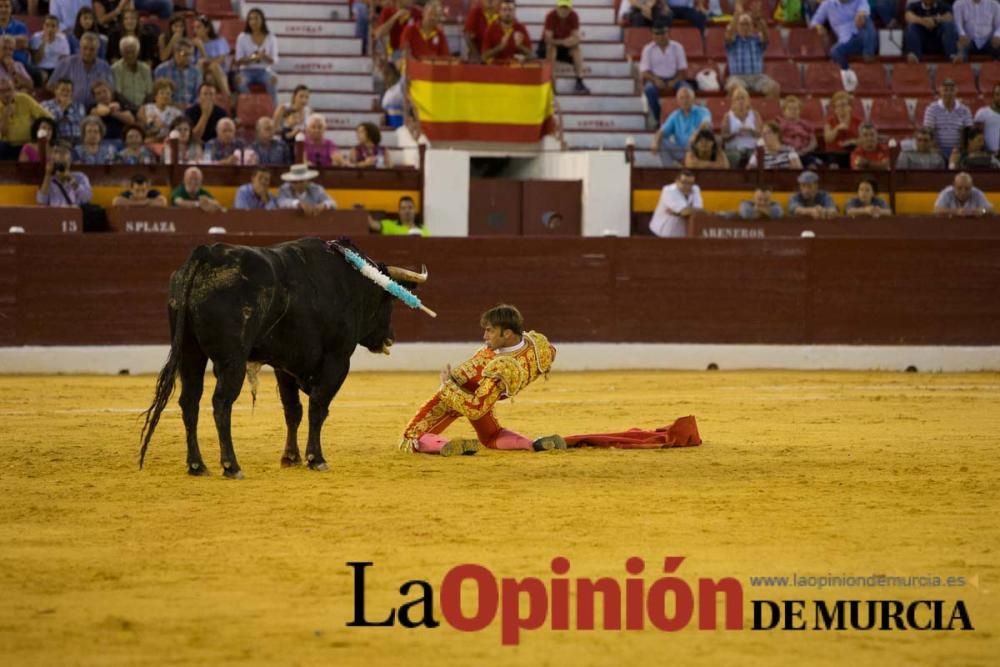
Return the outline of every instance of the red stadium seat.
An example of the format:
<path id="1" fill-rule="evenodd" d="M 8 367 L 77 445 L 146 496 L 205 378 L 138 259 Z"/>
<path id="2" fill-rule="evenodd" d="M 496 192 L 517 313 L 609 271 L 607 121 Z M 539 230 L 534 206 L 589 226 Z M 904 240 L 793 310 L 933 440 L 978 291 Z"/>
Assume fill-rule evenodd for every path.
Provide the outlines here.
<path id="1" fill-rule="evenodd" d="M 45 17 L 40 15 L 17 15 L 12 17 L 24 23 L 28 29 L 29 35 L 33 34 L 42 30 Z"/>
<path id="2" fill-rule="evenodd" d="M 265 93 L 251 93 L 240 94 L 237 101 L 237 115 L 240 125 L 245 128 L 253 128 L 260 117 L 266 116 L 270 117 L 274 112 L 274 107 L 270 96 Z"/>
<path id="3" fill-rule="evenodd" d="M 686 56 L 688 59 L 705 57 L 705 50 L 701 34 L 696 28 L 690 27 L 678 27 L 670 30 L 670 36 L 671 40 L 680 43 L 684 48 Z"/>
<path id="4" fill-rule="evenodd" d="M 781 115 L 781 110 L 779 100 L 768 97 L 756 98 L 752 100 L 753 107 L 757 110 L 764 122 L 774 120 Z"/>
<path id="5" fill-rule="evenodd" d="M 643 27 L 629 27 L 624 29 L 624 46 L 626 55 L 637 61 L 640 57 L 644 46 L 652 40 L 651 29 Z"/>
<path id="6" fill-rule="evenodd" d="M 880 63 L 852 63 L 851 68 L 857 76 L 858 80 L 858 86 L 855 92 L 865 96 L 888 95 L 890 92 L 887 81 L 885 67 Z"/>
<path id="7" fill-rule="evenodd" d="M 725 43 L 725 29 L 712 27 L 706 29 L 705 36 L 705 52 L 707 57 L 716 61 L 723 62 L 727 60 L 727 53 Z"/>
<path id="8" fill-rule="evenodd" d="M 722 120 L 727 112 L 729 111 L 730 103 L 727 97 L 702 98 L 701 103 L 707 107 L 711 114 L 712 118 L 713 128 L 717 130 L 721 129 Z"/>
<path id="9" fill-rule="evenodd" d="M 231 48 L 235 49 L 235 44 L 238 37 L 244 29 L 244 21 L 239 18 L 225 18 L 220 21 L 218 31 L 218 35 L 226 40 L 229 44 Z"/>
<path id="10" fill-rule="evenodd" d="M 928 106 L 938 98 L 935 97 L 925 97 L 917 100 L 914 118 L 914 124 L 918 127 L 924 126 L 924 117 L 927 106 Z"/>
<path id="11" fill-rule="evenodd" d="M 803 81 L 808 82 L 807 88 L 811 94 L 827 96 L 843 90 L 843 81 L 840 67 L 835 63 L 829 62 L 816 62 L 805 64 Z"/>
<path id="12" fill-rule="evenodd" d="M 801 110 L 800 117 L 804 120 L 808 121 L 818 128 L 825 122 L 825 116 L 820 98 L 814 97 L 801 98 Z"/>
<path id="13" fill-rule="evenodd" d="M 910 120 L 906 102 L 902 97 L 874 97 L 871 112 L 871 121 L 879 131 L 892 132 L 902 131 L 911 129 L 913 124 Z"/>
<path id="14" fill-rule="evenodd" d="M 949 78 L 954 80 L 956 84 L 957 93 L 960 98 L 969 98 L 975 95 L 977 88 L 974 73 L 970 64 L 966 63 L 960 64 L 946 63 L 942 63 L 937 65 L 935 77 L 935 84 L 938 88 L 944 80 Z"/>
<path id="15" fill-rule="evenodd" d="M 829 57 L 830 46 L 827 39 L 818 35 L 814 29 L 804 28 L 792 28 L 789 32 L 788 54 L 793 59 L 825 59 Z"/>
<path id="16" fill-rule="evenodd" d="M 675 97 L 668 97 L 664 98 L 660 98 L 661 110 L 661 116 L 660 121 L 661 125 L 665 122 L 667 118 L 672 112 L 678 108 L 678 104 Z M 703 102 L 699 101 L 700 105 Z"/>
<path id="17" fill-rule="evenodd" d="M 991 98 L 993 89 L 996 84 L 1000 83 L 1000 61 L 990 61 L 981 63 L 978 83 L 980 92 L 987 97 L 987 99 Z"/>
<path id="18" fill-rule="evenodd" d="M 233 16 L 235 15 L 233 4 L 231 0 L 196 0 L 195 7 L 197 13 L 212 17 Z"/>
<path id="19" fill-rule="evenodd" d="M 764 72 L 780 85 L 782 94 L 804 94 L 805 90 L 802 84 L 801 72 L 797 63 L 790 60 L 778 61 L 765 62 Z"/>
<path id="20" fill-rule="evenodd" d="M 931 85 L 931 80 L 927 66 L 923 64 L 898 63 L 893 66 L 891 81 L 892 93 L 899 95 L 913 96 L 920 95 L 926 95 L 932 92 Z"/>

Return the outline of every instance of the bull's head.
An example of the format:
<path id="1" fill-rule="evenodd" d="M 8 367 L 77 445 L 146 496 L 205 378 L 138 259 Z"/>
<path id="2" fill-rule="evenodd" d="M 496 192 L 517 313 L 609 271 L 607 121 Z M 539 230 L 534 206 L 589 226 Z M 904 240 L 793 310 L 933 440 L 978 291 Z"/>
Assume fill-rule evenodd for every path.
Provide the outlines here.
<path id="1" fill-rule="evenodd" d="M 391 323 L 391 314 L 395 298 L 387 292 L 383 292 L 379 301 L 373 323 L 372 330 L 366 335 L 362 337 L 359 343 L 371 352 L 388 354 L 394 341 L 394 335 Z M 413 290 L 426 281 L 428 276 L 427 267 L 423 266 L 420 273 L 393 266 L 388 266 L 385 271 L 392 279 L 409 289 Z"/>

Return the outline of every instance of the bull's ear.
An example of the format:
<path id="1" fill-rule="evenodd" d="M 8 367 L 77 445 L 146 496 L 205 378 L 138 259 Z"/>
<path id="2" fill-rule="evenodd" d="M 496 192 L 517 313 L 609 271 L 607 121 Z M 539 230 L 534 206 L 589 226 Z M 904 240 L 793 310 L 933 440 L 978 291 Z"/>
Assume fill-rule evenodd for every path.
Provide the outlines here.
<path id="1" fill-rule="evenodd" d="M 419 285 L 426 282 L 428 275 L 428 271 L 426 265 L 422 265 L 422 270 L 420 274 L 403 268 L 392 266 L 387 267 L 388 275 L 394 280 L 401 283 L 410 283 L 414 285 Z"/>

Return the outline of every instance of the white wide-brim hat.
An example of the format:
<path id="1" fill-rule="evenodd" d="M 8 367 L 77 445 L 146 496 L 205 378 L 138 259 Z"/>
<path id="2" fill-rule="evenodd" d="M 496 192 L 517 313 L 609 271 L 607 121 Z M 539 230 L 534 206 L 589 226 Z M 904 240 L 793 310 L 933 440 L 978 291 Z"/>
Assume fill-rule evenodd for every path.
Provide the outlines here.
<path id="1" fill-rule="evenodd" d="M 282 174 L 281 179 L 287 182 L 295 182 L 312 180 L 318 177 L 319 172 L 313 170 L 306 164 L 293 164 L 288 172 Z"/>

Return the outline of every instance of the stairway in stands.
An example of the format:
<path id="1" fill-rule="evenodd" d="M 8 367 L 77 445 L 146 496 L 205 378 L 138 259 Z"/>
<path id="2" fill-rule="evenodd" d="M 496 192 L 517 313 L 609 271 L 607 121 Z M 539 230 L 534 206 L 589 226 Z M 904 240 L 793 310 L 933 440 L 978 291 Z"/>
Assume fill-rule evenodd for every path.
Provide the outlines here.
<path id="1" fill-rule="evenodd" d="M 285 103 L 296 85 L 305 84 L 312 90 L 311 107 L 328 119 L 328 136 L 340 146 L 351 146 L 355 144 L 354 126 L 363 121 L 382 122 L 373 80 L 371 58 L 361 55 L 361 41 L 355 38 L 348 0 L 245 0 L 242 6 L 243 16 L 251 8 L 261 8 L 279 41 L 279 103 Z M 574 9 L 580 17 L 586 73 L 585 78 L 592 95 L 575 95 L 572 68 L 567 65 L 558 65 L 556 88 L 558 103 L 562 113 L 565 139 L 571 149 L 623 149 L 628 136 L 633 136 L 639 148 L 645 148 L 651 137 L 645 127 L 641 100 L 637 93 L 625 57 L 620 28 L 615 23 L 614 0 L 574 0 Z M 554 0 L 522 0 L 517 7 L 518 20 L 525 24 L 533 41 L 541 37 L 545 15 L 555 6 Z M 453 51 L 462 43 L 461 11 L 450 9 L 446 33 Z M 388 147 L 396 146 L 395 133 L 385 132 L 383 141 Z"/>

